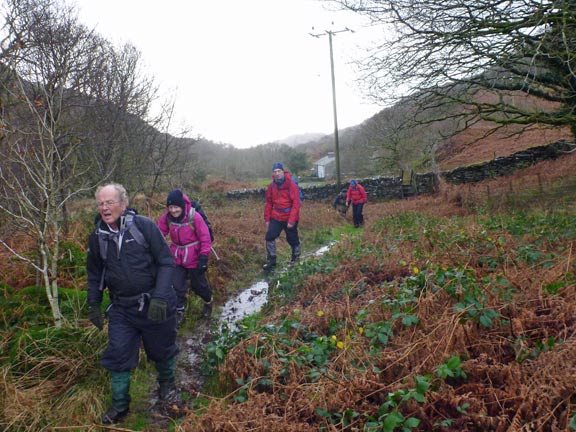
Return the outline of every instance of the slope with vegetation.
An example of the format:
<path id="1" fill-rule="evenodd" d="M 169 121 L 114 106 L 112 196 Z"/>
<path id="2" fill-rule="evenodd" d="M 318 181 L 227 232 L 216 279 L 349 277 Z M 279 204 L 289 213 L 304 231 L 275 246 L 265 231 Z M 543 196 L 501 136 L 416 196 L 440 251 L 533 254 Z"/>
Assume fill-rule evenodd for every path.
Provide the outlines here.
<path id="1" fill-rule="evenodd" d="M 302 212 L 302 238 L 306 251 L 336 239 L 337 243 L 322 259 L 310 258 L 273 281 L 269 304 L 262 313 L 243 322 L 238 333 L 227 332 L 207 346 L 206 373 L 211 375 L 205 388 L 185 389 L 181 406 L 161 412 L 149 409 L 155 370 L 144 360 L 133 377 L 133 412 L 122 427 L 126 430 L 255 430 L 288 431 L 324 430 L 553 431 L 576 429 L 574 414 L 574 226 L 574 154 L 475 185 L 441 185 L 438 195 L 394 202 L 368 204 L 366 229 L 353 231 L 326 203 L 305 202 Z M 207 178 L 249 181 L 268 175 L 272 161 L 281 160 L 294 171 L 305 170 L 311 158 L 333 148 L 333 137 L 295 148 L 279 144 L 264 145 L 242 152 L 201 140 L 171 136 L 169 101 L 158 119 L 149 115 L 155 84 L 139 72 L 140 55 L 134 46 L 115 47 L 81 24 L 64 2 L 44 0 L 5 0 L 3 14 L 0 83 L 0 272 L 0 425 L 6 431 L 93 430 L 108 401 L 108 376 L 97 364 L 107 338 L 86 321 L 84 261 L 87 235 L 93 228 L 94 207 L 88 200 L 96 183 L 110 177 L 126 185 L 138 210 L 155 219 L 163 207 L 165 193 L 176 185 L 200 196 L 216 228 L 218 260 L 212 259 L 209 274 L 220 303 L 257 276 L 265 253 L 261 202 L 225 202 L 226 181 L 214 180 L 206 190 L 199 185 Z M 337 2 L 377 21 L 397 25 L 396 37 L 384 42 L 364 66 L 370 91 L 381 100 L 404 84 L 415 90 L 413 97 L 341 134 L 343 174 L 363 175 L 386 174 L 408 169 L 427 170 L 479 162 L 559 138 L 574 139 L 574 1 L 499 3 L 470 0 L 367 1 L 343 0 Z M 281 258 L 288 256 L 288 245 L 280 243 Z"/>
<path id="2" fill-rule="evenodd" d="M 401 430 L 521 430 L 521 425 L 533 430 L 568 430 L 572 421 L 573 369 L 571 365 L 574 318 L 573 203 L 575 155 L 566 155 L 505 177 L 473 185 L 454 186 L 442 185 L 438 195 L 383 203 L 370 203 L 366 209 L 367 225 L 363 231 L 345 227 L 327 203 L 303 203 L 302 236 L 306 250 L 336 239 L 337 243 L 322 259 L 309 258 L 272 283 L 269 306 L 260 314 L 244 321 L 239 333 L 227 333 L 207 346 L 206 370 L 211 376 L 205 388 L 186 392 L 181 409 L 161 413 L 174 430 Z M 52 328 L 49 306 L 36 286 L 17 289 L 3 284 L 0 301 L 2 369 L 0 423 L 7 430 L 39 430 L 51 426 L 91 429 L 107 403 L 108 378 L 97 362 L 107 338 L 87 323 L 83 276 L 83 250 L 94 210 L 77 208 L 78 226 L 64 260 L 69 260 L 69 288 L 60 290 L 65 327 Z M 210 276 L 221 302 L 256 276 L 264 255 L 261 202 L 222 203 L 206 207 L 215 226 L 220 261 L 212 260 Z M 122 426 L 126 430 L 165 430 L 167 424 L 150 417 L 150 395 L 154 390 L 154 368 L 145 361 L 136 371 L 133 386 L 133 413 Z M 281 255 L 287 257 L 289 247 L 280 242 Z"/>
<path id="3" fill-rule="evenodd" d="M 575 292 L 573 246 L 576 236 L 574 225 L 574 176 L 575 156 L 571 155 L 559 161 L 545 163 L 512 177 L 458 189 L 445 186 L 441 194 L 401 202 L 373 204 L 368 207 L 369 223 L 364 232 L 345 232 L 330 252 L 321 259 L 307 261 L 279 279 L 266 312 L 245 321 L 239 332 L 211 345 L 209 363 L 219 371 L 216 388 L 225 395 L 208 399 L 183 421 L 181 430 L 269 430 L 273 431 L 366 430 L 374 431 L 413 430 L 463 431 L 566 430 L 576 428 L 574 397 L 574 336 L 576 325 L 573 299 Z M 513 191 L 509 185 L 556 171 L 556 176 L 540 186 Z"/>

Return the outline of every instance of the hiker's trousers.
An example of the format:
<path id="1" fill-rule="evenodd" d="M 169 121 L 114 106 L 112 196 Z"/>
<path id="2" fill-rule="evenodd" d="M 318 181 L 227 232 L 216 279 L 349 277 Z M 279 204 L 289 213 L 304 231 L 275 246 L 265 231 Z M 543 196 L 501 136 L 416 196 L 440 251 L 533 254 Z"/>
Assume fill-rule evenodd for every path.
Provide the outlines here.
<path id="1" fill-rule="evenodd" d="M 274 219 L 270 219 L 267 232 L 265 238 L 266 242 L 275 241 L 280 235 L 283 230 L 286 232 L 286 239 L 289 245 L 293 248 L 300 245 L 300 242 L 298 232 L 298 223 L 297 221 L 291 229 L 287 227 L 288 223 L 280 221 Z"/>
<path id="2" fill-rule="evenodd" d="M 185 308 L 186 304 L 187 290 L 187 280 L 190 279 L 190 287 L 193 292 L 202 298 L 203 301 L 209 303 L 212 299 L 212 289 L 207 278 L 205 273 L 198 269 L 189 269 L 179 266 L 175 266 L 173 273 L 173 284 L 177 297 L 177 309 L 181 310 Z"/>
<path id="3" fill-rule="evenodd" d="M 355 227 L 357 227 L 363 225 L 364 223 L 363 211 L 364 203 L 359 203 L 361 204 L 354 204 L 352 205 L 353 211 L 353 222 Z"/>
<path id="4" fill-rule="evenodd" d="M 107 311 L 109 321 L 108 330 L 108 345 L 102 356 L 101 365 L 112 372 L 127 372 L 137 367 L 139 358 L 140 346 L 143 342 L 144 349 L 149 359 L 155 362 L 165 362 L 176 356 L 179 350 L 176 341 L 177 330 L 176 321 L 176 314 L 172 312 L 164 322 L 156 323 L 147 318 L 148 304 L 142 309 L 139 304 L 127 306 L 122 306 L 113 303 Z"/>

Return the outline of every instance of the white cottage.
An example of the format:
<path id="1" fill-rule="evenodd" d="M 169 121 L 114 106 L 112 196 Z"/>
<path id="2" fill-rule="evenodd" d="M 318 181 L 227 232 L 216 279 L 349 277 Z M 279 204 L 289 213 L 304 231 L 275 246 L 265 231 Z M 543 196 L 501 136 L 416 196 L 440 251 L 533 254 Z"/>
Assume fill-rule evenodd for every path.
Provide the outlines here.
<path id="1" fill-rule="evenodd" d="M 334 152 L 328 152 L 327 155 L 318 160 L 314 162 L 314 174 L 320 179 L 330 179 L 335 177 L 335 164 L 336 160 Z"/>

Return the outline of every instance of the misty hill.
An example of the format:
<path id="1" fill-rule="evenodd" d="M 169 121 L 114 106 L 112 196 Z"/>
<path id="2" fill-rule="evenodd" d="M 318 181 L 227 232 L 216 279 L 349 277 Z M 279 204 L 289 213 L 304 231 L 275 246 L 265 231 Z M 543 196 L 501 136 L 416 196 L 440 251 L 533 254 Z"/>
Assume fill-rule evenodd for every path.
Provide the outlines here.
<path id="1" fill-rule="evenodd" d="M 310 142 L 315 142 L 328 135 L 321 133 L 306 133 L 304 134 L 292 135 L 288 137 L 274 141 L 274 143 L 279 144 L 284 144 L 288 145 L 292 147 Z"/>
<path id="2" fill-rule="evenodd" d="M 456 116 L 464 110 L 463 105 L 447 104 L 434 111 L 422 112 L 420 99 L 416 96 L 382 110 L 358 125 L 338 130 L 341 177 L 397 176 L 409 171 L 424 172 L 453 169 L 460 166 L 483 162 L 502 156 L 506 156 L 527 148 L 551 143 L 559 139 L 573 140 L 572 134 L 568 128 L 544 128 L 540 126 L 517 126 L 511 125 L 495 130 L 495 124 L 484 121 L 466 123 L 457 121 Z M 190 148 L 190 158 L 195 162 L 195 184 L 208 176 L 236 181 L 247 182 L 268 177 L 273 162 L 280 161 L 292 172 L 305 177 L 312 175 L 313 163 L 336 149 L 334 135 L 309 133 L 291 136 L 274 142 L 240 150 L 230 145 L 214 143 L 206 139 L 188 140 L 185 146 Z M 548 109 L 547 102 L 536 98 L 516 97 L 520 106 L 534 105 L 541 109 Z M 480 92 L 474 97 L 485 103 L 491 95 Z M 434 117 L 443 120 L 431 122 Z"/>

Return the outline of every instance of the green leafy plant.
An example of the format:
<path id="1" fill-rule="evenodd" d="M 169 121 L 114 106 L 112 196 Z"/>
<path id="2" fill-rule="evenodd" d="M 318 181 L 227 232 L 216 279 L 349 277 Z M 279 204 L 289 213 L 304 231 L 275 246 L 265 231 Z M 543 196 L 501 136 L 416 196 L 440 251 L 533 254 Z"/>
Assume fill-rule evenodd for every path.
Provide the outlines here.
<path id="1" fill-rule="evenodd" d="M 351 426 L 354 420 L 360 416 L 360 413 L 354 410 L 350 409 L 345 410 L 341 413 L 332 413 L 327 410 L 320 408 L 316 408 L 315 412 L 319 416 L 327 420 L 329 424 L 343 428 L 347 428 Z M 321 426 L 319 430 L 326 430 L 326 427 Z"/>
<path id="2" fill-rule="evenodd" d="M 461 368 L 461 361 L 460 357 L 456 356 L 451 356 L 446 362 L 439 366 L 436 370 L 436 375 L 440 378 L 444 379 L 448 377 L 455 378 L 467 378 L 466 374 Z"/>
<path id="3" fill-rule="evenodd" d="M 571 419 L 570 417 L 570 421 L 569 425 L 572 430 L 576 430 L 576 412 L 573 412 Z"/>
<path id="4" fill-rule="evenodd" d="M 527 360 L 532 360 L 538 357 L 541 353 L 549 350 L 553 348 L 557 343 L 554 337 L 550 337 L 545 340 L 539 340 L 535 341 L 534 346 L 530 348 L 525 338 L 517 338 L 513 345 L 516 353 L 516 361 L 521 363 Z"/>
<path id="5" fill-rule="evenodd" d="M 369 421 L 365 422 L 365 431 L 374 431 L 391 432 L 399 428 L 403 431 L 409 431 L 419 426 L 420 420 L 414 417 L 406 417 L 400 412 L 399 408 L 410 400 L 414 400 L 420 403 L 424 403 L 426 399 L 425 395 L 430 385 L 429 377 L 423 376 L 417 376 L 414 378 L 416 387 L 408 389 L 401 389 L 387 394 L 386 400 L 380 407 L 378 413 L 378 417 L 367 416 Z"/>

